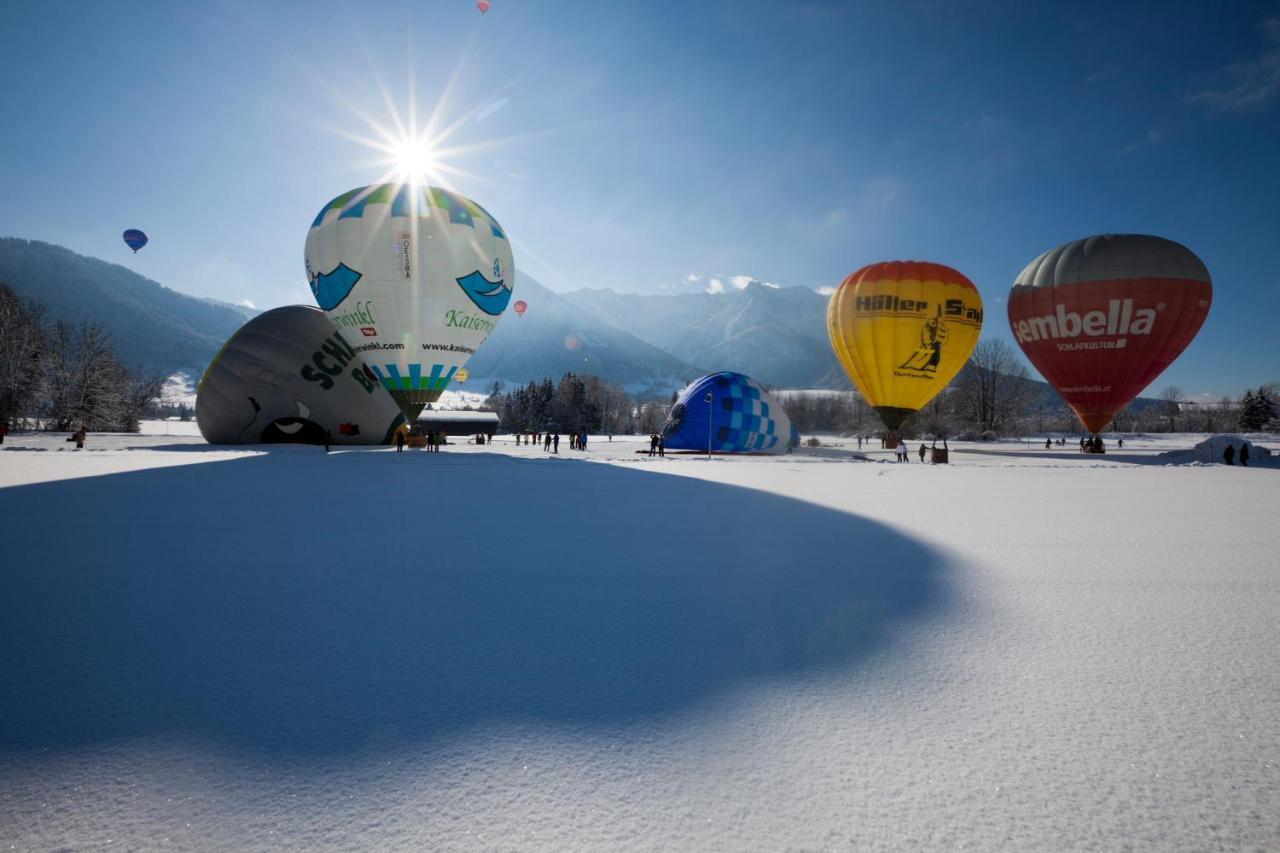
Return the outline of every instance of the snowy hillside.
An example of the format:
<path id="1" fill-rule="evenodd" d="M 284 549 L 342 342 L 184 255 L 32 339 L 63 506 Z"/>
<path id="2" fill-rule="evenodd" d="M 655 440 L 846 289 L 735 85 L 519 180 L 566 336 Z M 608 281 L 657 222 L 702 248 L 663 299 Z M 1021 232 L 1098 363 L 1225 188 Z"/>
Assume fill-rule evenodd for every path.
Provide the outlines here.
<path id="1" fill-rule="evenodd" d="M 686 361 L 745 373 L 770 386 L 850 388 L 831 350 L 826 331 L 827 297 L 803 287 L 777 288 L 753 282 L 742 289 L 720 293 L 646 294 L 623 294 L 608 290 L 579 290 L 564 296 L 604 321 Z"/>
<path id="2" fill-rule="evenodd" d="M 18 849 L 510 849 L 867 850 L 1272 849 L 1280 844 L 1280 638 L 1275 526 L 1280 470 L 1168 463 L 1161 453 L 1192 449 L 1203 436 L 1136 437 L 1103 458 L 1021 444 L 953 445 L 953 465 L 898 464 L 840 441 L 779 458 L 648 457 L 639 441 L 592 438 L 589 452 L 551 454 L 515 444 L 452 445 L 440 453 L 286 447 L 217 450 L 192 437 L 92 435 L 81 453 L 56 436 L 15 435 L 0 448 L 0 504 L 6 558 L 0 586 L 0 836 Z"/>

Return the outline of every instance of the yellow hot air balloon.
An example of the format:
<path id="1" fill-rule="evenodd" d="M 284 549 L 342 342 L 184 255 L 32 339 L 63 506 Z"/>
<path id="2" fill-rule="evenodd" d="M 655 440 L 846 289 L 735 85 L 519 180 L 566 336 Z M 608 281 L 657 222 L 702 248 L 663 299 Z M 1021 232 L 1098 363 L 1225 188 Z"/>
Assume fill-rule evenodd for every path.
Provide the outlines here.
<path id="1" fill-rule="evenodd" d="M 979 338 L 983 315 L 982 298 L 973 283 L 960 272 L 944 265 L 918 261 L 888 261 L 869 265 L 849 275 L 832 295 L 828 310 L 828 330 L 833 349 L 847 374 L 890 431 L 896 431 L 906 418 L 920 409 L 949 384 L 966 362 Z"/>

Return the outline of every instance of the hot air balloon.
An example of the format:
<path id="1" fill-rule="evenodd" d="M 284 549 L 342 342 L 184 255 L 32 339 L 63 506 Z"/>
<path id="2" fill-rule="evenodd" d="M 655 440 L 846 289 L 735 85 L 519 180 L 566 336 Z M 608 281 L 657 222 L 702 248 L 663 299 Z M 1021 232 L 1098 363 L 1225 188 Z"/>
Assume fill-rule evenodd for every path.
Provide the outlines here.
<path id="1" fill-rule="evenodd" d="M 475 202 L 447 190 L 406 184 L 381 184 L 353 190 L 334 199 L 316 217 L 306 238 L 305 259 L 308 278 L 319 306 L 354 345 L 412 423 L 426 404 L 435 401 L 497 324 L 511 299 L 514 270 L 511 246 L 498 222 Z"/>
<path id="2" fill-rule="evenodd" d="M 849 275 L 832 296 L 828 308 L 828 332 L 835 354 L 854 384 L 891 432 L 896 431 L 906 418 L 924 406 L 951 381 L 967 361 L 979 337 L 983 316 L 982 298 L 973 283 L 960 272 L 940 264 L 918 261 L 896 261 L 871 264 Z"/>
<path id="3" fill-rule="evenodd" d="M 527 309 L 527 303 L 522 300 L 517 300 L 513 305 L 513 307 L 518 316 L 522 317 Z"/>
<path id="4" fill-rule="evenodd" d="M 136 229 L 129 229 L 123 232 L 123 241 L 136 253 L 148 243 L 148 237 L 143 231 Z"/>
<path id="5" fill-rule="evenodd" d="M 786 413 L 776 399 L 756 381 L 740 373 L 722 372 L 701 377 L 689 385 L 678 398 L 662 431 L 666 449 L 724 453 L 784 453 L 799 444 L 799 436 Z"/>
<path id="6" fill-rule="evenodd" d="M 477 0 L 476 6 L 481 13 L 483 15 L 487 13 L 491 7 L 489 0 Z"/>
<path id="7" fill-rule="evenodd" d="M 320 310 L 306 306 L 287 306 L 266 311 L 246 323 L 228 339 L 203 376 L 197 390 L 196 419 L 204 439 L 215 444 L 292 442 L 322 444 L 327 430 L 337 444 L 389 444 L 395 429 L 404 423 L 404 417 L 349 342 L 351 331 L 339 332 Z"/>
<path id="8" fill-rule="evenodd" d="M 1212 298 L 1211 278 L 1205 266 L 1193 252 L 1176 242 L 1148 235 L 1101 235 L 1069 242 L 1036 258 L 1017 276 L 1007 304 L 1011 330 L 1028 359 L 1072 408 L 1086 429 L 1094 435 L 1177 358 L 1198 332 L 1208 314 Z"/>

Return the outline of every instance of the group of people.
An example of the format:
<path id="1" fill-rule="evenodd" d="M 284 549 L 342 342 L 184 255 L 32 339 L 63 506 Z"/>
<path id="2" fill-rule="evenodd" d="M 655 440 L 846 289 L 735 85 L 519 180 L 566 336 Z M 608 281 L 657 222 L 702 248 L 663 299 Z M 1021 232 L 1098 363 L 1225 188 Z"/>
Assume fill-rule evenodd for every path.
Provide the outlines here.
<path id="1" fill-rule="evenodd" d="M 1100 435 L 1093 436 L 1082 436 L 1080 440 L 1080 453 L 1105 453 L 1105 446 Z M 1123 447 L 1122 440 L 1120 446 Z"/>
<path id="2" fill-rule="evenodd" d="M 420 434 L 425 437 L 425 449 L 429 452 L 439 452 L 440 447 L 446 443 L 446 434 L 441 431 L 428 431 Z M 406 430 L 402 429 L 396 431 L 394 440 L 397 452 L 403 452 L 404 448 L 408 441 L 408 434 Z M 326 433 L 326 453 L 328 448 L 329 437 Z"/>
<path id="3" fill-rule="evenodd" d="M 1234 460 L 1238 457 L 1240 465 L 1247 467 L 1249 458 L 1249 444 L 1243 441 L 1238 454 L 1238 456 L 1233 445 L 1227 444 L 1223 452 L 1223 459 L 1226 465 L 1234 465 Z"/>
<path id="4" fill-rule="evenodd" d="M 910 452 L 905 441 L 900 440 L 894 450 L 897 462 L 904 462 L 909 463 Z M 919 462 L 924 463 L 928 450 L 924 443 L 920 443 L 918 450 Z"/>
<path id="5" fill-rule="evenodd" d="M 533 446 L 541 445 L 545 452 L 558 453 L 560 438 L 559 434 L 535 432 L 515 434 L 517 445 L 526 444 Z M 585 449 L 585 437 L 582 445 Z"/>
<path id="6" fill-rule="evenodd" d="M 560 438 L 559 434 L 555 433 L 535 431 L 536 432 L 520 432 L 514 433 L 516 445 L 526 444 L 532 446 L 541 445 L 543 450 L 547 452 L 558 453 Z M 588 433 L 585 429 L 577 433 L 570 434 L 568 438 L 570 449 L 586 452 L 588 443 Z"/>
<path id="7" fill-rule="evenodd" d="M 651 457 L 655 455 L 665 457 L 665 438 L 662 433 L 655 432 L 650 434 L 650 445 L 649 456 Z"/>

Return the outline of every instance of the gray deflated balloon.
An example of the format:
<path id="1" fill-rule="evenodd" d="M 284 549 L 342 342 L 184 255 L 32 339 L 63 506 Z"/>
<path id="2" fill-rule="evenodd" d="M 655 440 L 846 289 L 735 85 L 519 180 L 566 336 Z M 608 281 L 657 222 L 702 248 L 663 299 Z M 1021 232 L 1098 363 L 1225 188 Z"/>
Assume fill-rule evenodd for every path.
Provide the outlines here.
<path id="1" fill-rule="evenodd" d="M 267 443 L 323 443 L 327 430 L 335 444 L 387 444 L 404 420 L 398 406 L 367 367 L 361 357 L 319 309 L 303 306 L 289 306 L 269 310 L 249 321 L 226 342 L 202 377 L 197 393 L 196 416 L 200 432 L 212 444 Z"/>

